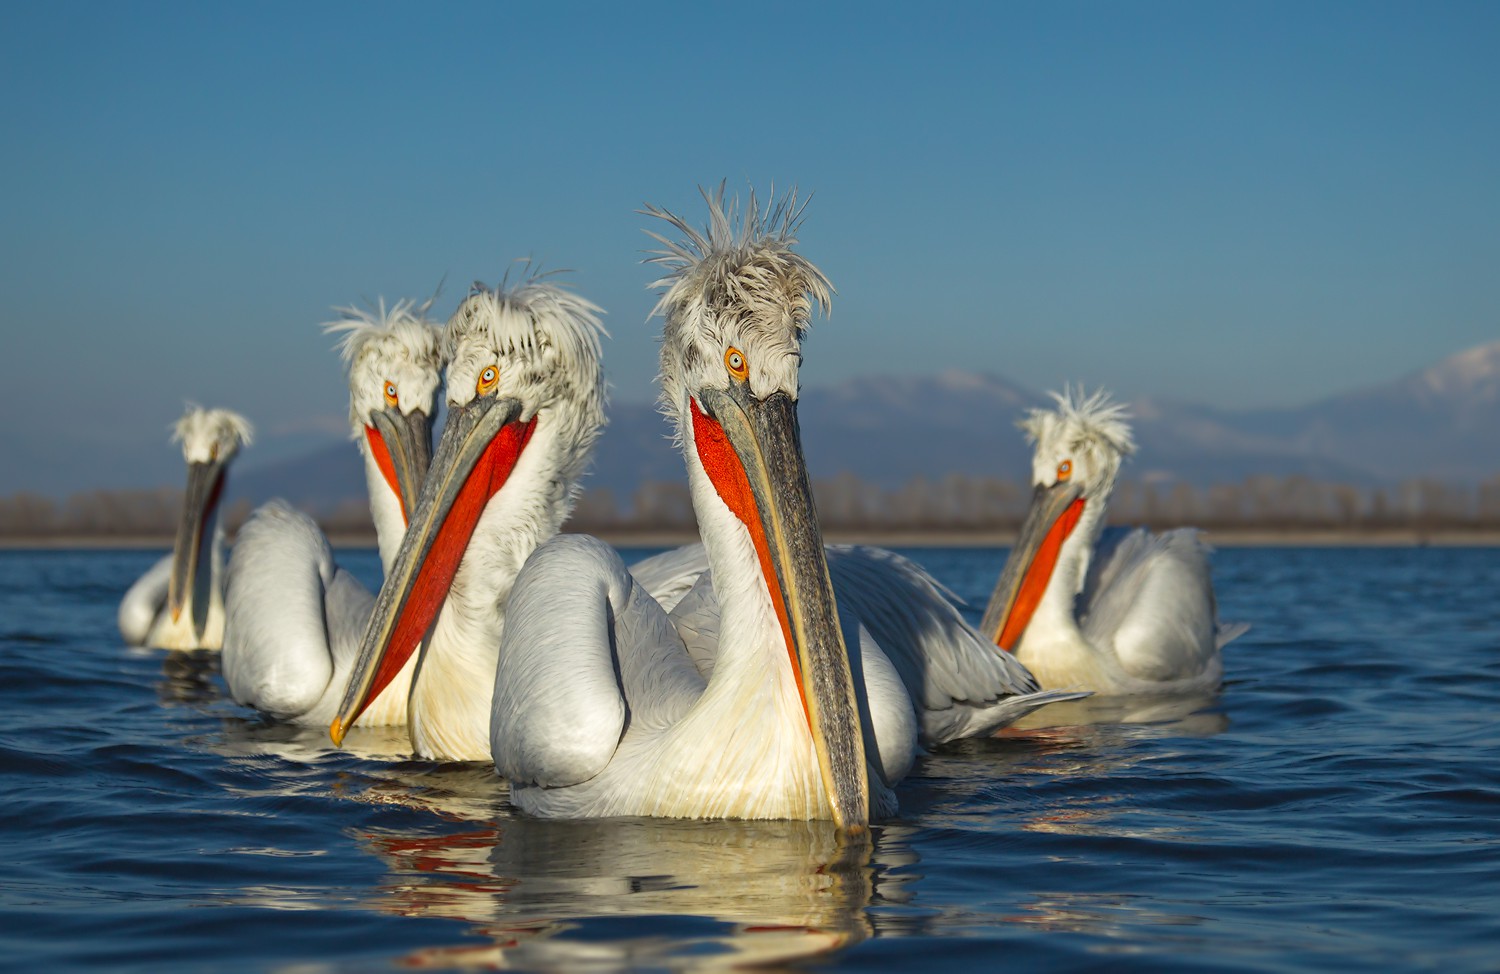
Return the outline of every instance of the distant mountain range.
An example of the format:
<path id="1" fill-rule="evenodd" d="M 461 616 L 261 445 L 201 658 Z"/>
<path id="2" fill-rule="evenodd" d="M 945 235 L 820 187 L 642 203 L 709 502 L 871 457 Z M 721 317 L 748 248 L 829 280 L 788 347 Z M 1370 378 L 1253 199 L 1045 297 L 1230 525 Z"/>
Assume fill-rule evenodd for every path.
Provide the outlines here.
<path id="1" fill-rule="evenodd" d="M 1291 409 L 1232 411 L 1162 399 L 1146 399 L 1131 404 L 1139 450 L 1124 475 L 1158 481 L 1182 480 L 1198 486 L 1240 481 L 1252 475 L 1300 475 L 1365 485 L 1387 484 L 1423 475 L 1454 483 L 1473 483 L 1500 474 L 1500 344 L 1500 340 L 1465 351 L 1405 378 Z M 995 375 L 952 370 L 935 375 L 869 377 L 803 390 L 799 412 L 811 474 L 816 480 L 848 472 L 872 484 L 893 488 L 919 475 L 937 479 L 952 473 L 1019 480 L 1027 476 L 1030 453 L 1014 422 L 1027 408 L 1049 402 L 1044 394 Z M 669 428 L 652 403 L 617 403 L 599 446 L 588 486 L 608 488 L 623 502 L 642 482 L 681 480 L 683 464 L 669 442 Z M 338 501 L 365 494 L 363 473 L 353 444 L 340 440 L 298 456 L 257 464 L 248 455 L 235 479 L 234 492 L 255 502 L 277 495 L 314 509 L 331 509 Z"/>

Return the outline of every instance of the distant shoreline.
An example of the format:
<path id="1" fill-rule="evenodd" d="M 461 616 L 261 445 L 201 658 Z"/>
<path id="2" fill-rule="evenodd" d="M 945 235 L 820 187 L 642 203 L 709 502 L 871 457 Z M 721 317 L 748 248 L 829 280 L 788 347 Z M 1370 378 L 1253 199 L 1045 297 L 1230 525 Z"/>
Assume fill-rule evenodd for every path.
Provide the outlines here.
<path id="1" fill-rule="evenodd" d="M 1290 547 L 1500 547 L 1500 530 L 1435 530 L 1398 529 L 1375 531 L 1304 531 L 1239 529 L 1231 531 L 1203 531 L 1203 537 L 1216 548 Z M 824 535 L 828 542 L 869 544 L 885 547 L 979 548 L 1012 546 L 1015 532 L 991 531 L 965 532 L 887 530 L 863 532 L 830 531 Z M 0 550 L 171 550 L 175 539 L 171 535 L 109 536 L 68 536 L 0 537 Z M 698 541 L 697 533 L 664 531 L 620 532 L 595 532 L 601 539 L 617 547 L 673 547 Z M 375 548 L 374 533 L 334 534 L 328 539 L 334 548 Z"/>

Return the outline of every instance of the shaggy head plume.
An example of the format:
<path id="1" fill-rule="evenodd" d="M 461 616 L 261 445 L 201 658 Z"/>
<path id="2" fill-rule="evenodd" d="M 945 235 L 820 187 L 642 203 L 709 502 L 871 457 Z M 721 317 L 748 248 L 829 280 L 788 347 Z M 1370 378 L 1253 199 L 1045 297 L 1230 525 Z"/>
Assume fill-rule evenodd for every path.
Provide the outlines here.
<path id="1" fill-rule="evenodd" d="M 477 281 L 449 321 L 446 331 L 449 403 L 461 406 L 474 398 L 477 375 L 491 364 L 499 367 L 498 395 L 515 397 L 527 407 L 526 419 L 542 408 L 553 409 L 557 421 L 569 427 L 568 440 L 574 447 L 560 481 L 575 483 L 604 424 L 606 392 L 602 366 L 601 337 L 608 337 L 601 321 L 602 309 L 560 283 L 545 280 L 557 272 L 541 273 L 528 262 L 519 284 L 509 285 L 509 274 L 495 289 Z"/>
<path id="2" fill-rule="evenodd" d="M 227 409 L 207 409 L 188 402 L 184 415 L 171 426 L 172 431 L 171 442 L 182 444 L 185 461 L 191 463 L 228 462 L 242 446 L 251 444 L 254 427 L 242 416 Z"/>
<path id="3" fill-rule="evenodd" d="M 1039 483 L 1062 460 L 1072 461 L 1077 475 L 1097 488 L 1105 488 L 1111 484 L 1123 458 L 1135 451 L 1127 408 L 1113 400 L 1107 391 L 1100 389 L 1091 394 L 1065 387 L 1062 393 L 1049 393 L 1058 405 L 1055 410 L 1033 409 L 1017 424 L 1036 448 L 1034 463 Z"/>
<path id="4" fill-rule="evenodd" d="M 814 264 L 793 250 L 806 204 L 791 191 L 762 210 L 753 191 L 741 215 L 736 197 L 726 201 L 723 182 L 714 193 L 699 189 L 709 207 L 709 223 L 701 232 L 676 214 L 649 204 L 640 212 L 666 221 L 682 235 L 677 241 L 647 230 L 665 249 L 651 253 L 646 262 L 661 265 L 667 272 L 649 286 L 664 289 L 652 313 L 665 317 L 661 358 L 661 394 L 664 413 L 679 420 L 686 402 L 678 402 L 687 376 L 707 364 L 719 362 L 724 344 L 732 340 L 755 347 L 751 383 L 757 395 L 766 395 L 779 378 L 775 364 L 790 363 L 793 394 L 801 338 L 808 327 L 815 303 L 826 315 L 834 287 Z"/>
<path id="5" fill-rule="evenodd" d="M 341 319 L 323 324 L 324 333 L 341 336 L 337 347 L 348 368 L 350 391 L 350 420 L 353 438 L 359 439 L 372 412 L 387 407 L 386 385 L 394 386 L 403 413 L 419 408 L 431 416 L 435 408 L 436 392 L 441 383 L 443 359 L 441 326 L 426 317 L 434 299 L 419 304 L 409 299 L 399 300 L 388 309 L 382 297 L 374 308 L 336 307 Z"/>

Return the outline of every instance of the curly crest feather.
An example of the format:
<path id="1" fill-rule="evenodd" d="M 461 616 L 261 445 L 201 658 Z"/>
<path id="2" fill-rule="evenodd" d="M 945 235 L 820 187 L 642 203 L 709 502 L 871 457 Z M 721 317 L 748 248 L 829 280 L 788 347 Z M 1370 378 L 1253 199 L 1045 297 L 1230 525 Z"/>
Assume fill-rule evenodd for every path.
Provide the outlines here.
<path id="1" fill-rule="evenodd" d="M 420 303 L 403 298 L 388 308 L 382 297 L 374 307 L 336 307 L 341 319 L 323 324 L 323 333 L 340 336 L 337 347 L 348 369 L 351 435 L 358 441 L 371 413 L 385 406 L 380 389 L 389 381 L 397 381 L 404 409 L 419 408 L 431 414 L 443 366 L 442 326 L 426 317 L 435 298 Z"/>
<path id="2" fill-rule="evenodd" d="M 511 284 L 509 273 L 494 289 L 476 281 L 468 296 L 451 317 L 446 331 L 450 402 L 465 402 L 464 396 L 472 396 L 472 382 L 479 369 L 492 361 L 500 366 L 502 389 L 533 405 L 550 404 L 568 450 L 557 459 L 557 472 L 548 490 L 558 493 L 549 512 L 560 522 L 568 514 L 580 489 L 578 482 L 605 422 L 606 388 L 602 364 L 602 338 L 608 336 L 601 319 L 604 310 L 559 282 L 546 280 L 557 272 L 542 272 L 527 260 L 518 283 Z M 464 375 L 464 389 L 455 390 L 455 373 Z"/>
<path id="3" fill-rule="evenodd" d="M 419 304 L 411 299 L 401 299 L 388 309 L 382 296 L 374 308 L 361 308 L 353 306 L 337 307 L 333 310 L 341 315 L 339 320 L 323 323 L 323 333 L 342 336 L 336 346 L 343 360 L 351 365 L 367 353 L 373 344 L 387 339 L 397 341 L 406 347 L 413 361 L 435 360 L 439 354 L 438 339 L 440 326 L 426 317 L 435 299 L 429 299 Z"/>
<path id="4" fill-rule="evenodd" d="M 699 189 L 709 208 L 709 225 L 701 232 L 679 216 L 649 203 L 641 212 L 668 222 L 683 235 L 678 242 L 651 231 L 645 231 L 667 249 L 651 253 L 646 262 L 662 265 L 668 272 L 649 287 L 666 289 L 651 313 L 666 316 L 669 328 L 674 314 L 697 304 L 716 309 L 743 309 L 747 317 L 762 316 L 794 325 L 799 336 L 807 326 L 814 301 L 827 314 L 833 289 L 825 274 L 794 250 L 807 201 L 799 201 L 795 188 L 762 211 L 753 189 L 743 214 L 738 213 L 738 197 L 725 200 L 725 182 L 713 193 Z"/>
<path id="5" fill-rule="evenodd" d="M 660 265 L 667 272 L 649 286 L 664 289 L 651 314 L 664 316 L 660 375 L 663 412 L 680 423 L 684 402 L 681 394 L 687 374 L 706 362 L 714 361 L 730 335 L 759 349 L 763 360 L 796 361 L 815 306 L 827 315 L 834 289 L 825 274 L 794 249 L 805 208 L 795 189 L 762 208 L 753 190 L 742 212 L 737 197 L 726 200 L 724 182 L 712 193 L 699 187 L 709 209 L 709 224 L 700 231 L 680 216 L 650 204 L 639 212 L 668 222 L 682 237 L 678 241 L 647 230 L 665 249 L 652 252 L 645 262 Z"/>
<path id="6" fill-rule="evenodd" d="M 1134 453 L 1135 445 L 1129 423 L 1130 415 L 1125 406 L 1114 401 L 1108 391 L 1101 389 L 1087 395 L 1082 388 L 1065 387 L 1063 393 L 1049 392 L 1057 404 L 1057 410 L 1033 409 L 1016 425 L 1026 433 L 1028 442 L 1035 444 L 1045 441 L 1059 441 L 1074 451 L 1105 448 L 1122 457 Z"/>
<path id="7" fill-rule="evenodd" d="M 592 365 L 602 359 L 601 338 L 609 336 L 601 320 L 602 308 L 570 290 L 566 284 L 545 280 L 561 271 L 544 272 L 527 262 L 521 281 L 511 287 L 508 274 L 494 289 L 477 280 L 471 287 L 469 295 L 450 319 L 445 333 L 449 356 L 458 343 L 481 328 L 487 330 L 506 354 L 530 355 L 545 350 L 550 350 L 580 364 Z"/>
<path id="8" fill-rule="evenodd" d="M 253 430 L 251 423 L 239 414 L 223 408 L 207 409 L 189 401 L 183 415 L 171 425 L 171 443 L 181 443 L 186 462 L 203 462 L 211 458 L 227 460 L 242 447 L 252 442 Z"/>

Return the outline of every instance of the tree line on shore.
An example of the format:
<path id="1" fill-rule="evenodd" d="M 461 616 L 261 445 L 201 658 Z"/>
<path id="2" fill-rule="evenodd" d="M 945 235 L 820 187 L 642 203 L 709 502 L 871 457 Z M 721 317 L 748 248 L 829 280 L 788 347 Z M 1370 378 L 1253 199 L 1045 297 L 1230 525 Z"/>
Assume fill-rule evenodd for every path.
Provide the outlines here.
<path id="1" fill-rule="evenodd" d="M 1381 488 L 1322 482 L 1302 476 L 1256 476 L 1237 483 L 1200 488 L 1184 482 L 1122 481 L 1109 500 L 1109 522 L 1163 529 L 1190 525 L 1213 531 L 1337 532 L 1500 530 L 1500 474 L 1476 486 L 1458 486 L 1420 478 Z M 998 533 L 1013 531 L 1024 516 L 1033 490 L 1011 480 L 953 475 L 937 479 L 918 477 L 897 488 L 884 488 L 845 474 L 813 484 L 817 506 L 825 530 L 848 535 L 863 532 Z M 180 517 L 181 491 L 172 487 L 149 490 L 90 491 L 60 501 L 28 492 L 0 498 L 0 537 L 18 539 L 155 537 L 172 535 Z M 686 483 L 645 483 L 624 499 L 605 487 L 585 491 L 567 529 L 603 533 L 692 532 L 696 527 Z M 330 534 L 359 535 L 373 531 L 366 501 L 352 498 L 313 514 Z M 250 515 L 250 502 L 240 499 L 225 506 L 224 524 L 231 533 Z"/>

